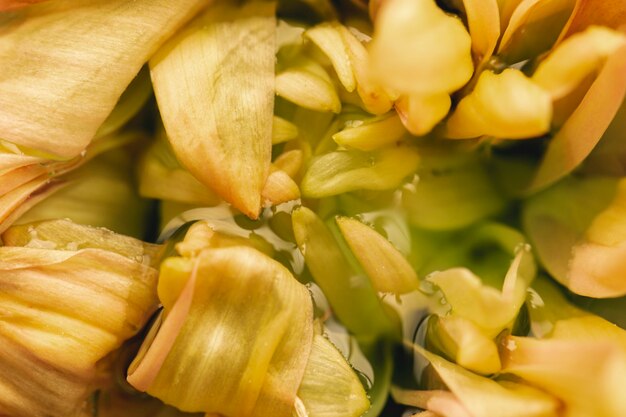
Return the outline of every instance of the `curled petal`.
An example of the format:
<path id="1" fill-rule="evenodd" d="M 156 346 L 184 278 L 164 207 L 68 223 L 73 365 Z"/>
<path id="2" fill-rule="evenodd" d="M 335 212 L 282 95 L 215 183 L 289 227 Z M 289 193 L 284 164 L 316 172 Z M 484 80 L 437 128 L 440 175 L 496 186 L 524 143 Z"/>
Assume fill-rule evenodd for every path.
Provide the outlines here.
<path id="1" fill-rule="evenodd" d="M 624 34 L 601 27 L 592 26 L 583 32 L 574 35 L 566 39 L 541 62 L 531 77 L 533 81 L 551 94 L 553 101 L 561 98 L 570 92 L 587 76 L 602 67 L 607 57 L 613 54 L 618 49 L 626 44 L 626 38 Z"/>
<path id="2" fill-rule="evenodd" d="M 559 180 L 574 170 L 591 152 L 602 137 L 617 113 L 626 95 L 626 79 L 623 75 L 626 71 L 626 44 L 609 57 L 599 74 L 576 109 L 550 142 L 532 182 L 525 188 L 527 193 L 538 191 Z"/>
<path id="3" fill-rule="evenodd" d="M 109 114 L 124 91 L 147 60 L 166 39 L 195 14 L 204 3 L 199 0 L 186 0 L 175 5 L 165 1 L 107 1 L 95 0 L 79 4 L 70 0 L 44 2 L 18 11 L 9 19 L 4 19 L 0 25 L 0 65 L 3 69 L 3 76 L 0 82 L 0 137 L 17 145 L 39 150 L 57 158 L 63 159 L 75 156 L 85 149 Z"/>
<path id="4" fill-rule="evenodd" d="M 506 69 L 501 74 L 496 74 L 490 71 L 483 71 L 473 91 L 467 96 L 462 99 L 447 123 L 447 137 L 460 139 L 476 137 L 484 135 L 509 139 L 521 139 L 543 135 L 549 131 L 552 114 L 552 102 L 549 94 L 519 71 L 514 69 Z"/>

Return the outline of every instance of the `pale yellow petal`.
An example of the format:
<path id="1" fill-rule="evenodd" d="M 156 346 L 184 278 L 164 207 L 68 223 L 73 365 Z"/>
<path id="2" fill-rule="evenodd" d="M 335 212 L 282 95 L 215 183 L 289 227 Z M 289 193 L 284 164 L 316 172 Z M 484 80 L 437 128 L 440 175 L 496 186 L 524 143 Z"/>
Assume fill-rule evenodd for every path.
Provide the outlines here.
<path id="1" fill-rule="evenodd" d="M 90 0 L 79 4 L 71 0 L 46 1 L 17 12 L 9 19 L 3 20 L 0 32 L 0 67 L 4 68 L 0 86 L 0 137 L 21 146 L 25 146 L 65 158 L 77 155 L 88 145 L 128 85 L 157 48 L 205 4 L 199 0 L 184 0 L 174 5 L 165 0 L 115 1 Z"/>
<path id="2" fill-rule="evenodd" d="M 398 187 L 406 177 L 412 174 L 417 168 L 420 158 L 415 148 L 404 146 L 381 149 L 379 151 L 367 153 L 358 151 L 336 151 L 317 158 L 312 161 L 301 183 L 301 190 L 304 197 L 319 198 L 359 189 L 372 190 L 379 190 L 392 189 Z"/>
<path id="3" fill-rule="evenodd" d="M 399 92 L 426 95 L 452 92 L 463 86 L 470 78 L 473 72 L 473 65 L 471 55 L 471 38 L 460 19 L 447 14 L 432 0 L 389 0 L 380 9 L 376 17 L 374 36 L 369 46 L 372 69 L 377 79 L 385 85 Z"/>
<path id="4" fill-rule="evenodd" d="M 350 92 L 355 89 L 356 83 L 352 66 L 342 34 L 338 28 L 342 24 L 335 22 L 323 23 L 315 26 L 305 32 L 305 35 L 314 43 L 327 55 L 333 65 L 339 79 L 346 90 Z"/>
<path id="5" fill-rule="evenodd" d="M 443 381 L 472 417 L 491 417 L 495 416 L 506 417 L 557 417 L 559 404 L 556 399 L 537 389 L 517 384 L 502 385 L 495 381 L 475 374 L 455 364 L 451 363 L 415 344 L 412 349 L 428 360 Z"/>
<path id="6" fill-rule="evenodd" d="M 161 48 L 150 61 L 152 80 L 164 125 L 176 155 L 184 166 L 204 184 L 251 218 L 256 218 L 261 208 L 261 192 L 267 178 L 271 158 L 276 21 L 273 3 L 252 2 L 240 7 L 230 4 L 210 8 L 184 31 Z"/>
<path id="7" fill-rule="evenodd" d="M 519 71 L 514 69 L 507 69 L 499 74 L 483 70 L 473 91 L 461 100 L 454 112 L 446 124 L 448 137 L 460 139 L 476 137 L 484 135 L 508 139 L 520 139 L 539 136 L 549 132 L 552 115 L 552 102 L 549 94 Z"/>
<path id="8" fill-rule="evenodd" d="M 300 196 L 300 191 L 297 184 L 293 180 L 285 171 L 279 170 L 275 170 L 269 175 L 262 192 L 262 196 L 265 205 L 274 206 L 289 201 L 298 199 Z"/>
<path id="9" fill-rule="evenodd" d="M 299 57 L 298 59 L 276 75 L 276 94 L 298 105 L 308 109 L 324 112 L 330 112 L 339 113 L 341 110 L 341 102 L 330 77 L 324 68 L 319 64 L 313 60 L 305 57 Z"/>
<path id="10" fill-rule="evenodd" d="M 419 282 L 417 274 L 405 257 L 394 247 L 392 243 L 369 226 L 357 220 L 344 217 L 337 217 L 337 223 L 353 254 L 358 260 L 371 280 L 374 287 L 378 292 L 400 294 L 406 293 L 417 289 Z"/>
<path id="11" fill-rule="evenodd" d="M 143 257 L 153 250 L 139 241 L 109 233 L 109 240 L 102 230 L 57 222 L 34 225 L 26 231 L 29 239 L 24 240 L 21 231 L 12 229 L 6 233 L 19 239 L 6 239 L 13 243 L 27 246 L 0 246 L 0 286 L 4 287 L 0 299 L 0 340 L 0 393 L 0 413 L 20 417 L 44 416 L 65 417 L 76 414 L 95 385 L 99 368 L 105 369 L 98 362 L 141 329 L 156 308 L 156 272 Z"/>
<path id="12" fill-rule="evenodd" d="M 128 379 L 135 386 L 183 410 L 213 412 L 228 416 L 289 416 L 304 372 L 312 340 L 312 302 L 306 287 L 296 281 L 282 265 L 253 249 L 244 247 L 205 250 L 195 258 L 181 261 L 192 266 L 179 272 L 191 271 L 182 287 L 180 281 L 184 274 L 171 274 L 174 263 L 162 270 L 161 280 L 177 280 L 176 288 L 184 287 L 165 319 L 154 340 L 147 342 L 145 356 L 136 358 Z M 175 379 L 185 383 L 170 384 Z"/>
<path id="13" fill-rule="evenodd" d="M 447 114 L 451 106 L 451 97 L 446 93 L 439 94 L 426 95 L 414 94 L 402 97 L 395 103 L 395 107 L 402 122 L 408 131 L 417 136 L 428 134 Z"/>

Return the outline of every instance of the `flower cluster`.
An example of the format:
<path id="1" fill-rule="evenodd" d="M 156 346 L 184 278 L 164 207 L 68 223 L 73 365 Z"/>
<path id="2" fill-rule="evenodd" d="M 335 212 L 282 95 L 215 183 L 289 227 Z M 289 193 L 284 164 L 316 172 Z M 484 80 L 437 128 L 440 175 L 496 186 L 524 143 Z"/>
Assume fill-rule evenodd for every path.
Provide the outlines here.
<path id="1" fill-rule="evenodd" d="M 626 3 L 620 0 L 123 0 L 0 0 L 0 415 L 15 417 L 184 417 L 343 417 L 409 415 L 428 417 L 626 417 L 626 255 Z"/>

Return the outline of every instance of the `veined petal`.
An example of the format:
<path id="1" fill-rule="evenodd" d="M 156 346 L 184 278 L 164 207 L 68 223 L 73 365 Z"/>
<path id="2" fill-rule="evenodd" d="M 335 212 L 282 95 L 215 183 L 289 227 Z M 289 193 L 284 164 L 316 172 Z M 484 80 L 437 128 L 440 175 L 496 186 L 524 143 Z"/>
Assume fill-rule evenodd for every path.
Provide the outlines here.
<path id="1" fill-rule="evenodd" d="M 550 95 L 519 71 L 514 69 L 506 69 L 501 74 L 496 74 L 490 71 L 483 71 L 473 91 L 461 100 L 456 109 L 446 124 L 448 137 L 457 139 L 477 137 L 485 135 L 508 139 L 521 139 L 543 135 L 549 131 L 552 114 L 552 105 Z"/>
<path id="2" fill-rule="evenodd" d="M 203 6 L 205 2 L 198 0 L 185 0 L 174 5 L 167 1 L 142 0 L 133 2 L 92 0 L 78 4 L 72 0 L 46 1 L 16 12 L 11 19 L 3 19 L 0 40 L 0 65 L 3 69 L 3 77 L 0 83 L 0 137 L 13 143 L 46 152 L 62 159 L 78 155 L 90 142 L 113 108 L 127 86 L 158 47 Z"/>
<path id="3" fill-rule="evenodd" d="M 251 218 L 256 218 L 261 208 L 261 192 L 267 178 L 271 159 L 276 20 L 274 3 L 253 2 L 240 7 L 224 3 L 209 9 L 180 34 L 160 49 L 149 63 L 155 92 L 165 127 L 175 153 L 185 167 L 199 180 Z"/>
<path id="4" fill-rule="evenodd" d="M 308 109 L 324 112 L 330 111 L 336 113 L 341 112 L 341 103 L 335 87 L 330 77 L 324 68 L 314 60 L 301 56 L 292 62 L 283 70 L 276 74 L 276 94 L 298 105 Z"/>
<path id="5" fill-rule="evenodd" d="M 15 220 L 15 224 L 20 224 L 49 219 L 68 218 L 77 223 L 86 225 L 104 227 L 116 232 L 140 238 L 144 235 L 148 226 L 145 220 L 148 207 L 147 202 L 139 197 L 134 188 L 134 171 L 133 162 L 126 149 L 118 149 L 106 153 L 87 163 L 79 169 L 61 177 L 62 188 L 43 199 Z"/>
<path id="6" fill-rule="evenodd" d="M 416 170 L 420 159 L 418 153 L 414 147 L 402 146 L 382 149 L 376 152 L 344 151 L 331 152 L 317 158 L 312 161 L 301 183 L 301 190 L 304 197 L 313 198 L 319 198 L 359 189 L 374 190 L 383 190 L 397 188 L 405 178 Z"/>
<path id="7" fill-rule="evenodd" d="M 307 289 L 296 281 L 283 266 L 254 249 L 243 247 L 203 250 L 196 258 L 181 260 L 192 265 L 184 271 L 191 271 L 180 295 L 166 316 L 162 326 L 153 341 L 149 341 L 145 355 L 139 356 L 131 367 L 128 379 L 133 385 L 184 410 L 212 412 L 227 416 L 289 416 L 304 372 L 312 341 L 312 303 Z M 172 279 L 171 263 L 161 270 L 161 280 Z M 183 384 L 170 384 L 173 379 L 186 382 Z M 175 322 L 174 327 L 167 325 Z"/>
<path id="8" fill-rule="evenodd" d="M 15 416 L 46 416 L 65 417 L 76 413 L 96 383 L 98 362 L 141 329 L 156 307 L 156 270 L 150 266 L 150 254 L 155 254 L 156 248 L 133 239 L 96 229 L 61 221 L 36 224 L 22 230 L 11 229 L 4 234 L 8 243 L 25 246 L 0 246 L 0 285 L 4 289 L 0 298 L 0 334 L 2 354 L 0 358 L 0 413 Z"/>
<path id="9" fill-rule="evenodd" d="M 218 204 L 221 200 L 217 195 L 197 179 L 178 162 L 167 140 L 165 132 L 160 130 L 156 139 L 146 150 L 142 156 L 139 168 L 139 194 L 144 197 L 149 198 L 175 201 L 183 203 L 206 205 L 212 206 Z"/>

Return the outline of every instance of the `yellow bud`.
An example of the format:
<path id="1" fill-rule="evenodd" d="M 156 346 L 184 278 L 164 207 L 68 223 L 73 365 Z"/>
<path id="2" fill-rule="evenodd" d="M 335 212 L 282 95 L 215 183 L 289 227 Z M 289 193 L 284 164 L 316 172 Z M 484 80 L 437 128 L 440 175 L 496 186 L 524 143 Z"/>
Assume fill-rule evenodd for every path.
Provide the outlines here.
<path id="1" fill-rule="evenodd" d="M 375 23 L 375 31 L 370 47 L 372 69 L 377 79 L 385 85 L 402 93 L 426 95 L 449 93 L 462 87 L 470 78 L 473 72 L 473 66 L 471 54 L 471 39 L 461 20 L 444 12 L 433 0 L 389 0 L 379 9 Z"/>
<path id="2" fill-rule="evenodd" d="M 474 90 L 460 101 L 456 109 L 447 122 L 447 136 L 458 139 L 477 137 L 485 135 L 498 138 L 515 139 L 521 139 L 543 135 L 549 131 L 552 114 L 552 105 L 550 95 L 540 87 L 527 78 L 522 72 L 514 69 L 506 69 L 501 74 L 496 74 L 490 71 L 482 71 Z"/>

